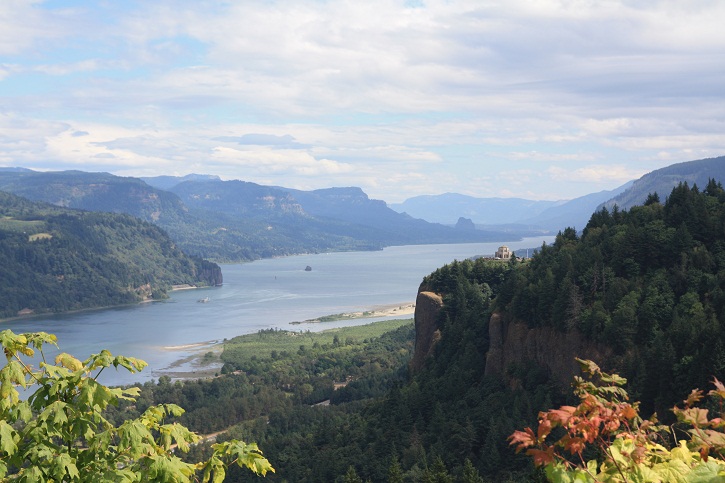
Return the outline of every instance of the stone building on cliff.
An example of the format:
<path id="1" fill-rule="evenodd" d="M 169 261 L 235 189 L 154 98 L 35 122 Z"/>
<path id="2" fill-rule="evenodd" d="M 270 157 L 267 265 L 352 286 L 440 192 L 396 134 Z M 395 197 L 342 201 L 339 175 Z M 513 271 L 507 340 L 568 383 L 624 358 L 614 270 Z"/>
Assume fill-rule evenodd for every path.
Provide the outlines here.
<path id="1" fill-rule="evenodd" d="M 512 254 L 512 253 L 506 245 L 499 247 L 495 254 L 495 258 L 498 259 L 503 259 L 507 260 L 511 258 Z"/>

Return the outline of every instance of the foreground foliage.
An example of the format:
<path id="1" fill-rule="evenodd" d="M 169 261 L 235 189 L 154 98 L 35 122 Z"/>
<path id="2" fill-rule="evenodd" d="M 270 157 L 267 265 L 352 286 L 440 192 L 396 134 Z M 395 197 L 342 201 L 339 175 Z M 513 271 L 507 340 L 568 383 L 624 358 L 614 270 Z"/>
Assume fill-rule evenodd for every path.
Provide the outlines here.
<path id="1" fill-rule="evenodd" d="M 725 399 L 725 386 L 716 379 L 712 382 L 716 388 L 708 393 L 717 403 L 721 415 L 710 420 L 709 409 L 697 406 L 703 399 L 704 391 L 694 390 L 684 402 L 684 408 L 676 406 L 672 409 L 679 423 L 671 427 L 658 424 L 656 416 L 644 421 L 639 414 L 639 403 L 630 403 L 624 385 L 627 380 L 615 374 L 604 373 L 592 361 L 578 360 L 588 380 L 576 376 L 573 389 L 581 402 L 576 406 L 565 406 L 540 413 L 537 432 L 527 427 L 524 431 L 515 431 L 509 438 L 510 444 L 532 457 L 535 465 L 543 467 L 549 481 L 558 483 L 589 482 L 725 482 L 725 423 L 722 403 Z"/>
<path id="2" fill-rule="evenodd" d="M 141 371 L 147 364 L 139 359 L 113 355 L 104 350 L 82 362 L 67 353 L 58 354 L 53 365 L 47 362 L 43 353 L 43 344 L 56 345 L 56 336 L 42 332 L 17 335 L 6 329 L 0 336 L 7 363 L 0 371 L 0 476 L 3 480 L 43 482 L 48 481 L 116 481 L 123 482 L 146 481 L 223 481 L 228 466 L 235 463 L 261 476 L 274 470 L 255 444 L 235 440 L 213 445 L 211 457 L 200 463 L 187 463 L 174 454 L 175 449 L 185 452 L 201 438 L 179 423 L 167 423 L 166 418 L 183 414 L 183 408 L 173 404 L 162 404 L 148 407 L 139 417 L 114 425 L 104 417 L 103 412 L 109 405 L 116 405 L 121 400 L 133 402 L 140 392 L 138 388 L 108 388 L 97 382 L 98 375 L 108 367 L 122 367 L 132 372 Z M 17 386 L 27 389 L 37 387 L 27 400 L 21 400 Z M 39 360 L 37 368 L 32 367 L 28 360 L 34 357 Z"/>

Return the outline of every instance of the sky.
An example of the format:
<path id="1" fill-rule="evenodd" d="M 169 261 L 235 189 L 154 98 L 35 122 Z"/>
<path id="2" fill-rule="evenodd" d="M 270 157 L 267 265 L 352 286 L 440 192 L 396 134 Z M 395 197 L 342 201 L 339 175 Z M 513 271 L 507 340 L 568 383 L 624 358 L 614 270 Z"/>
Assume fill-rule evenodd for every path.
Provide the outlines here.
<path id="1" fill-rule="evenodd" d="M 559 200 L 615 188 L 650 171 L 679 162 L 725 155 L 725 2 L 718 0 L 339 0 L 0 0 L 0 165 L 45 170 L 103 171 L 123 176 L 183 175 L 198 173 L 304 190 L 341 186 L 360 186 L 370 197 L 394 203 L 419 195 L 453 192 L 474 196 Z"/>

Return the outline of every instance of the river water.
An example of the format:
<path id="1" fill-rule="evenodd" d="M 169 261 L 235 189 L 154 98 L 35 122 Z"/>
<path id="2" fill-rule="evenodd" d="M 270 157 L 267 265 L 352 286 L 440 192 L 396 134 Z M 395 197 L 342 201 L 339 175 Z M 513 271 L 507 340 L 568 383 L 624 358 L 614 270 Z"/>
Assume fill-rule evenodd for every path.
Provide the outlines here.
<path id="1" fill-rule="evenodd" d="M 175 362 L 224 339 L 268 328 L 315 331 L 335 327 L 364 324 L 378 319 L 360 319 L 323 323 L 289 324 L 331 314 L 367 310 L 375 306 L 414 302 L 422 278 L 444 264 L 478 255 L 491 255 L 503 243 L 513 250 L 539 247 L 544 242 L 551 243 L 554 237 L 540 237 L 502 243 L 390 246 L 381 251 L 314 254 L 262 260 L 249 263 L 222 265 L 224 286 L 203 289 L 174 291 L 168 300 L 123 307 L 9 321 L 0 326 L 18 332 L 46 331 L 57 335 L 60 349 L 82 359 L 105 348 L 116 354 L 143 358 L 150 366 L 137 375 L 109 369 L 99 379 L 106 384 L 125 384 L 157 378 Z M 198 303 L 208 296 L 209 303 Z M 52 357 L 57 351 L 47 351 Z M 308 264 L 313 270 L 304 271 Z"/>

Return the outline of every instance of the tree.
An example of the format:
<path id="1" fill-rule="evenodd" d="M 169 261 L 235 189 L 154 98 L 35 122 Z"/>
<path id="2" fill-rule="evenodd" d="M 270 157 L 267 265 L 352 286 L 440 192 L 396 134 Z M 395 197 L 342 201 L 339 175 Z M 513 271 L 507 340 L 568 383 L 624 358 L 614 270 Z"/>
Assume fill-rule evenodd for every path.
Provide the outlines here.
<path id="1" fill-rule="evenodd" d="M 0 370 L 0 478 L 4 481 L 68 482 L 107 481 L 131 482 L 144 481 L 163 481 L 186 482 L 197 480 L 219 482 L 223 480 L 228 466 L 235 463 L 261 476 L 274 470 L 255 444 L 235 440 L 212 445 L 213 454 L 206 462 L 186 463 L 173 453 L 175 449 L 186 451 L 201 438 L 180 424 L 166 421 L 182 414 L 184 409 L 172 404 L 163 404 L 149 407 L 140 417 L 113 426 L 104 416 L 104 409 L 122 400 L 135 401 L 140 388 L 109 388 L 97 382 L 98 375 L 109 367 L 122 367 L 135 374 L 147 365 L 143 360 L 121 356 L 113 356 L 106 349 L 82 362 L 67 353 L 58 354 L 53 365 L 47 362 L 43 350 L 45 344 L 57 345 L 55 336 L 44 332 L 20 334 L 5 330 L 0 333 L 0 341 L 8 363 Z M 21 400 L 16 386 L 27 389 L 37 387 L 27 400 Z M 37 368 L 30 364 L 34 355 L 38 361 Z"/>
<path id="2" fill-rule="evenodd" d="M 480 475 L 478 471 L 473 465 L 470 459 L 466 459 L 464 465 L 462 479 L 462 483 L 483 483 L 484 481 Z"/>
<path id="3" fill-rule="evenodd" d="M 391 463 L 388 469 L 388 483 L 403 483 L 403 471 L 399 462 L 397 456 L 393 456 Z"/>

